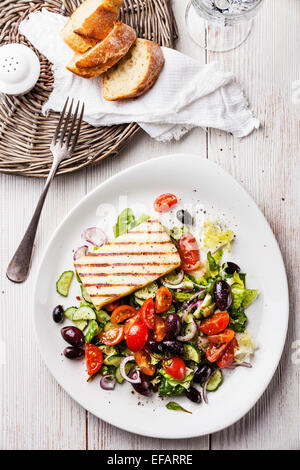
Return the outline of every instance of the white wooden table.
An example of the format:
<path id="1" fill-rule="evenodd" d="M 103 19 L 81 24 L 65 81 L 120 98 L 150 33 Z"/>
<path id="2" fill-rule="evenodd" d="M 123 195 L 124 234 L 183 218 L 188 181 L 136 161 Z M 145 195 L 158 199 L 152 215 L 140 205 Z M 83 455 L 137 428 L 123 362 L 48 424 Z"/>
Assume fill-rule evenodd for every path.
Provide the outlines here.
<path id="1" fill-rule="evenodd" d="M 155 142 L 141 131 L 120 155 L 92 168 L 55 180 L 47 199 L 38 232 L 31 275 L 24 285 L 13 285 L 5 277 L 6 266 L 19 241 L 30 218 L 43 185 L 42 181 L 0 174 L 1 202 L 1 302 L 0 359 L 0 449 L 278 449 L 300 449 L 300 354 L 292 356 L 295 341 L 300 339 L 299 301 L 300 261 L 299 255 L 300 233 L 299 207 L 300 203 L 300 172 L 299 157 L 300 135 L 300 108 L 292 83 L 300 79 L 300 36 L 299 32 L 300 0 L 267 0 L 255 23 L 252 33 L 247 42 L 235 51 L 222 54 L 205 53 L 188 39 L 184 23 L 184 13 L 187 0 L 172 0 L 180 32 L 177 48 L 203 62 L 217 60 L 223 64 L 225 70 L 232 70 L 245 89 L 255 113 L 262 121 L 262 129 L 241 140 L 215 130 L 203 131 L 199 129 L 193 131 L 180 142 L 165 144 Z M 32 328 L 32 303 L 33 283 L 38 263 L 49 238 L 58 224 L 68 212 L 83 196 L 100 183 L 121 170 L 144 160 L 180 151 L 196 153 L 202 158 L 208 158 L 218 163 L 243 184 L 263 211 L 271 226 L 281 247 L 288 273 L 290 290 L 290 321 L 288 338 L 280 365 L 269 387 L 258 403 L 244 419 L 222 432 L 200 438 L 177 441 L 145 438 L 121 431 L 87 413 L 64 392 L 51 376 L 41 358 L 34 340 Z"/>

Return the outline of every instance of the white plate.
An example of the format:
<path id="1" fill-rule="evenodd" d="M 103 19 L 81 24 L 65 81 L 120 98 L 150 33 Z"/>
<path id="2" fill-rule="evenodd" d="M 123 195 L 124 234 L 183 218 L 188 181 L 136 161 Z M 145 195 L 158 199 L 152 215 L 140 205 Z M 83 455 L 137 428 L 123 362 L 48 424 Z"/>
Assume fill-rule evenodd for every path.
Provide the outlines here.
<path id="1" fill-rule="evenodd" d="M 102 184 L 83 199 L 70 213 L 55 232 L 45 252 L 38 272 L 34 298 L 34 321 L 37 340 L 42 356 L 53 375 L 63 388 L 81 405 L 96 416 L 122 429 L 143 435 L 161 438 L 188 438 L 216 432 L 236 422 L 252 408 L 268 385 L 277 367 L 285 341 L 288 321 L 288 290 L 285 269 L 278 245 L 266 220 L 254 202 L 241 186 L 228 174 L 215 164 L 203 158 L 185 154 L 154 159 L 125 170 Z M 189 414 L 166 410 L 165 405 L 169 399 L 139 397 L 131 392 L 131 385 L 116 386 L 115 391 L 107 392 L 100 389 L 98 377 L 91 383 L 86 382 L 87 377 L 84 363 L 66 359 L 61 354 L 66 345 L 60 334 L 60 326 L 52 321 L 52 308 L 61 302 L 65 308 L 74 304 L 75 295 L 79 295 L 79 287 L 74 279 L 68 299 L 63 298 L 56 293 L 55 283 L 60 273 L 67 269 L 72 269 L 72 249 L 82 244 L 80 235 L 84 228 L 98 224 L 104 228 L 111 227 L 116 216 L 123 207 L 131 207 L 137 212 L 151 212 L 155 196 L 166 192 L 175 193 L 191 211 L 197 205 L 197 218 L 210 216 L 217 217 L 235 231 L 237 236 L 231 255 L 247 274 L 248 287 L 260 289 L 260 295 L 247 311 L 249 319 L 249 330 L 253 335 L 259 348 L 255 355 L 252 369 L 239 368 L 226 374 L 225 380 L 217 392 L 209 394 L 209 405 L 196 405 L 184 397 L 174 398 L 193 413 Z M 174 216 L 175 211 L 163 215 L 162 221 L 168 225 Z M 111 215 L 104 217 L 105 211 Z"/>

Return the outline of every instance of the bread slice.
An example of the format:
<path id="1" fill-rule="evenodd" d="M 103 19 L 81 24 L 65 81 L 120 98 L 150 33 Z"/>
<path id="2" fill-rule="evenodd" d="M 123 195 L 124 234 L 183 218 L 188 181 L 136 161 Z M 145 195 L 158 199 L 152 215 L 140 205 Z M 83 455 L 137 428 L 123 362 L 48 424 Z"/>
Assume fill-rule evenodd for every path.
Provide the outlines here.
<path id="1" fill-rule="evenodd" d="M 64 41 L 76 52 L 80 54 L 82 54 L 86 52 L 97 44 L 97 41 L 92 39 L 88 39 L 84 38 L 77 34 L 73 32 L 74 27 L 71 20 L 69 19 L 61 32 L 61 36 Z"/>
<path id="2" fill-rule="evenodd" d="M 85 0 L 73 13 L 67 22 L 61 33 L 63 40 L 76 52 L 81 53 L 85 52 L 96 44 L 96 42 L 103 40 L 109 33 L 112 29 L 119 16 L 120 9 L 122 5 L 122 0 Z"/>
<path id="3" fill-rule="evenodd" d="M 143 94 L 153 86 L 157 79 L 164 65 L 164 56 L 161 48 L 157 43 L 142 39 L 137 39 L 134 44 L 124 58 L 116 65 L 105 73 L 103 77 L 103 95 L 105 99 L 111 101 L 120 100 L 137 97 Z"/>
<path id="4" fill-rule="evenodd" d="M 87 78 L 96 77 L 103 73 L 118 62 L 128 51 L 136 39 L 136 34 L 134 29 L 123 23 L 117 22 L 112 30 L 105 39 L 83 55 L 75 54 L 70 63 L 68 64 L 67 69 L 76 74 Z"/>

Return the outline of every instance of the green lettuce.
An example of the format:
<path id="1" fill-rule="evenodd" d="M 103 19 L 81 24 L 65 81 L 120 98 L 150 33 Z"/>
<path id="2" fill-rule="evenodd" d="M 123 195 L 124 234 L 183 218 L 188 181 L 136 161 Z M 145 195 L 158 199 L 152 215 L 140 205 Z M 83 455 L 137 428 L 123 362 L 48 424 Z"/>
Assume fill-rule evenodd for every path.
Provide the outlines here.
<path id="1" fill-rule="evenodd" d="M 192 380 L 194 376 L 194 372 L 191 372 L 187 373 L 186 377 L 181 381 L 175 379 L 170 375 L 162 368 L 160 369 L 159 369 L 158 373 L 163 376 L 172 387 L 177 387 L 175 386 L 179 385 L 184 388 L 187 389 L 189 388 Z"/>
<path id="2" fill-rule="evenodd" d="M 252 289 L 248 289 L 241 287 L 237 286 L 237 287 L 233 286 L 231 287 L 232 299 L 232 304 L 231 306 L 233 310 L 237 310 L 241 307 L 245 309 L 246 308 L 254 301 L 258 294 L 258 290 Z"/>
<path id="3" fill-rule="evenodd" d="M 234 232 L 229 230 L 223 230 L 217 225 L 208 220 L 207 219 L 204 223 L 203 244 L 205 249 L 210 251 L 214 253 L 220 248 L 224 248 L 231 252 L 231 242 L 234 238 Z"/>
<path id="4" fill-rule="evenodd" d="M 118 217 L 117 222 L 113 228 L 114 232 L 114 234 L 116 238 L 123 234 L 128 232 L 131 229 L 139 225 L 143 222 L 149 218 L 149 216 L 145 214 L 141 214 L 136 220 L 131 208 L 127 208 L 122 211 Z"/>
<path id="5" fill-rule="evenodd" d="M 182 303 L 183 302 L 190 299 L 191 296 L 194 295 L 194 292 L 175 292 L 174 294 L 176 299 L 180 302 Z"/>

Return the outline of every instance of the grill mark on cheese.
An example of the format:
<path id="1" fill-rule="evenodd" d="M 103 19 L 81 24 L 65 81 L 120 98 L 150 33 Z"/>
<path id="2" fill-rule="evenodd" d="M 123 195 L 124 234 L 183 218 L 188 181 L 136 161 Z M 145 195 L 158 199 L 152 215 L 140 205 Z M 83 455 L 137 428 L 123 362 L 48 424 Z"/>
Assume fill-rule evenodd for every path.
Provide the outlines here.
<path id="1" fill-rule="evenodd" d="M 149 241 L 143 242 L 130 241 L 126 242 L 114 242 L 113 245 L 149 245 L 165 244 L 169 244 L 172 242 L 168 241 Z"/>
<path id="2" fill-rule="evenodd" d="M 75 268 L 90 267 L 104 267 L 119 266 L 117 267 L 126 266 L 172 266 L 175 264 L 172 262 L 167 263 L 153 262 L 135 263 L 131 263 L 125 262 L 127 263 L 100 263 L 78 264 L 74 264 Z"/>
<path id="3" fill-rule="evenodd" d="M 89 294 L 90 297 L 101 298 L 113 298 L 120 297 L 120 295 L 116 294 Z"/>
<path id="4" fill-rule="evenodd" d="M 115 252 L 99 253 L 96 255 L 88 254 L 87 257 L 94 256 L 99 256 L 97 257 L 106 256 L 145 256 L 158 255 L 156 256 L 162 255 L 169 256 L 167 255 L 172 255 L 176 254 L 172 251 L 173 252 L 164 251 L 156 252 L 152 251 L 154 252 L 149 251 L 151 252 Z"/>
<path id="5" fill-rule="evenodd" d="M 131 283 L 125 284 L 107 283 L 100 283 L 102 284 L 96 283 L 87 283 L 83 285 L 85 286 L 84 287 L 121 287 L 138 287 L 142 284 L 137 284 Z"/>
<path id="6" fill-rule="evenodd" d="M 94 273 L 80 273 L 81 278 L 82 277 L 86 277 L 91 276 L 89 277 L 93 277 L 118 276 L 161 276 L 162 273 L 156 273 L 158 272 L 152 273 L 137 272 L 131 273 L 133 272 L 114 273 L 113 274 L 108 272 L 109 273 L 104 273 L 98 272 L 100 273 L 96 273 L 92 272 Z"/>

